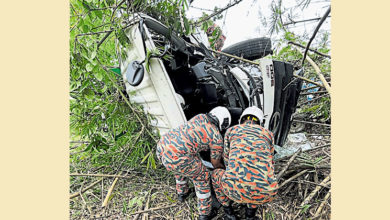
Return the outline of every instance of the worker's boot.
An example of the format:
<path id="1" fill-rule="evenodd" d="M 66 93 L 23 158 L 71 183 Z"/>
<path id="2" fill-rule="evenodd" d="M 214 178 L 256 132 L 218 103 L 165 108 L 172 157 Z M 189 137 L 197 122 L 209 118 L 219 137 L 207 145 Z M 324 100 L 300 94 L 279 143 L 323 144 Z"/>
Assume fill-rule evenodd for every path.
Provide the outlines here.
<path id="1" fill-rule="evenodd" d="M 193 188 L 191 188 L 186 192 L 188 193 L 182 193 L 178 194 L 180 193 L 176 194 L 178 195 L 178 199 L 180 202 L 184 202 L 191 193 L 192 191 L 193 193 Z"/>
<path id="2" fill-rule="evenodd" d="M 227 206 L 223 206 L 224 212 L 225 214 L 223 218 L 225 220 L 234 220 L 238 219 L 235 214 L 233 209 L 231 205 Z"/>
<path id="3" fill-rule="evenodd" d="M 199 220 L 210 220 L 216 216 L 218 215 L 216 214 L 218 214 L 216 209 L 212 209 L 209 215 L 199 215 Z"/>
<path id="4" fill-rule="evenodd" d="M 259 220 L 259 219 L 256 215 L 257 208 L 252 208 L 246 207 L 245 214 L 245 219 L 248 220 Z"/>

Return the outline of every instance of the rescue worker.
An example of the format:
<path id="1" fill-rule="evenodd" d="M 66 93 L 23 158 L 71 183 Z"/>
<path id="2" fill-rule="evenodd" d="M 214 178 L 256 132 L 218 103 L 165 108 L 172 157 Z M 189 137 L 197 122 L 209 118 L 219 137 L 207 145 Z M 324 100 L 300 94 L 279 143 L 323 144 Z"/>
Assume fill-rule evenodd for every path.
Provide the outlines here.
<path id="1" fill-rule="evenodd" d="M 246 219 L 257 219 L 256 214 L 258 206 L 271 201 L 276 193 L 278 186 L 274 173 L 274 163 L 273 159 L 274 149 L 274 140 L 273 133 L 261 126 L 263 119 L 263 112 L 258 108 L 254 106 L 245 109 L 239 120 L 240 124 L 233 126 L 226 131 L 224 139 L 224 146 L 223 159 L 227 170 L 221 169 L 215 169 L 212 174 L 212 180 L 217 199 L 223 206 L 225 213 L 224 219 L 237 219 L 234 213 L 229 200 L 239 203 L 247 204 L 246 209 Z"/>
<path id="2" fill-rule="evenodd" d="M 179 201 L 184 201 L 190 193 L 187 181 L 188 177 L 192 180 L 195 187 L 195 192 L 198 199 L 198 203 L 199 219 L 210 219 L 216 215 L 216 210 L 212 210 L 211 186 L 211 173 L 201 161 L 199 154 L 200 151 L 210 150 L 210 156 L 213 167 L 222 167 L 223 138 L 220 132 L 229 127 L 231 120 L 231 116 L 227 108 L 223 107 L 216 107 L 207 114 L 198 114 L 186 123 L 170 131 L 163 135 L 157 145 L 157 156 L 167 170 L 175 172 L 176 185 L 176 189 Z"/>

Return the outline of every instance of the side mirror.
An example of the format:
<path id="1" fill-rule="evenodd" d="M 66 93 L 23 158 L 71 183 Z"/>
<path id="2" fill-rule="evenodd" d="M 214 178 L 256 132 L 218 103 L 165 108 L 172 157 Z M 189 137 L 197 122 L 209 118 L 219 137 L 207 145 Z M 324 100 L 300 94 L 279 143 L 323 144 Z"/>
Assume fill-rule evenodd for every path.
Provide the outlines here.
<path id="1" fill-rule="evenodd" d="M 126 74 L 127 82 L 132 86 L 138 86 L 142 81 L 144 77 L 144 68 L 142 64 L 137 61 L 132 61 L 128 66 L 126 70 Z"/>

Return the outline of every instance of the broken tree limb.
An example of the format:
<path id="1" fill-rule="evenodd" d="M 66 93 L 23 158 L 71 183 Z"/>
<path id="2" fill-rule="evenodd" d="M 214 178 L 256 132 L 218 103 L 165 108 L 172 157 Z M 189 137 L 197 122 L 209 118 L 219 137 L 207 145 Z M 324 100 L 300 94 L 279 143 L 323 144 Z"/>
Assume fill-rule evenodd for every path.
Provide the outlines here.
<path id="1" fill-rule="evenodd" d="M 330 180 L 330 173 L 320 184 L 320 185 L 315 188 L 305 199 L 301 204 L 300 207 L 302 207 L 308 203 L 309 203 L 312 198 L 316 195 L 319 190 L 325 186 L 329 185 L 330 183 L 329 178 Z"/>
<path id="2" fill-rule="evenodd" d="M 312 122 L 308 121 L 303 121 L 294 119 L 293 121 L 296 122 L 304 123 L 318 125 L 331 127 L 331 125 L 323 123 Z"/>
<path id="3" fill-rule="evenodd" d="M 320 79 L 324 85 L 326 89 L 330 94 L 331 92 L 331 88 L 325 78 L 321 72 L 320 68 L 319 68 L 309 56 L 306 57 L 306 58 L 313 67 L 315 70 Z"/>
<path id="4" fill-rule="evenodd" d="M 148 194 L 148 198 L 146 203 L 145 206 L 144 210 L 150 209 L 149 208 L 150 199 L 151 195 L 152 189 L 150 189 Z M 142 220 L 148 220 L 149 218 L 147 211 L 146 213 L 143 213 Z"/>
<path id="5" fill-rule="evenodd" d="M 321 84 L 306 78 L 298 75 L 297 74 L 293 74 L 294 77 L 301 79 L 307 82 L 309 82 L 320 87 L 325 88 L 324 85 Z"/>
<path id="6" fill-rule="evenodd" d="M 108 203 L 109 199 L 110 196 L 115 186 L 115 185 L 119 178 L 117 177 L 116 177 L 108 191 L 106 196 L 102 204 L 102 208 L 106 207 Z"/>
<path id="7" fill-rule="evenodd" d="M 69 175 L 72 176 L 85 176 L 100 177 L 109 177 L 124 178 L 135 178 L 132 176 L 125 176 L 121 175 L 105 174 L 83 174 L 77 173 L 73 173 Z"/>
<path id="8" fill-rule="evenodd" d="M 302 93 L 299 95 L 311 95 L 320 94 L 327 93 L 327 91 L 319 91 L 315 92 L 310 92 Z"/>
<path id="9" fill-rule="evenodd" d="M 308 170 L 304 170 L 299 173 L 293 176 L 285 181 L 280 185 L 279 184 L 279 189 L 288 183 L 302 175 L 306 173 Z"/>
<path id="10" fill-rule="evenodd" d="M 143 213 L 148 212 L 159 210 L 169 208 L 176 206 L 178 205 L 176 204 L 172 204 L 172 205 L 161 207 L 157 207 L 149 209 L 138 211 L 127 215 L 134 215 Z"/>
<path id="11" fill-rule="evenodd" d="M 298 154 L 302 152 L 302 148 L 299 148 L 290 159 L 286 165 L 279 174 L 278 174 L 276 179 L 277 179 L 278 182 L 280 179 L 288 168 L 289 168 L 290 165 L 294 160 L 297 156 Z"/>
<path id="12" fill-rule="evenodd" d="M 321 72 L 320 68 L 315 63 L 309 56 L 306 56 L 306 60 L 308 60 L 308 62 L 312 65 L 315 70 L 315 71 L 319 77 L 323 85 L 322 87 L 324 87 L 330 94 L 331 88 L 325 78 Z M 299 48 L 296 48 L 303 56 L 304 54 Z"/>
<path id="13" fill-rule="evenodd" d="M 324 198 L 324 199 L 318 208 L 314 216 L 315 217 L 319 216 L 325 204 L 328 200 L 330 196 L 331 190 L 329 190 L 325 197 Z"/>
<path id="14" fill-rule="evenodd" d="M 81 193 L 83 193 L 97 184 L 101 181 L 102 181 L 103 178 L 100 179 L 94 182 L 85 188 L 78 192 L 74 193 L 70 195 L 70 199 L 74 198 L 81 195 Z"/>

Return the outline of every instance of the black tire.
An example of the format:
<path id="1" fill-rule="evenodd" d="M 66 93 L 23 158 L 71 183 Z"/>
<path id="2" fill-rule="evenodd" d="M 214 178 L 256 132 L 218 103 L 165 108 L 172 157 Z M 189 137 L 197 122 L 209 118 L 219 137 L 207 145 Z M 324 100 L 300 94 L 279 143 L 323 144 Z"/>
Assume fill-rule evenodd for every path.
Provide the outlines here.
<path id="1" fill-rule="evenodd" d="M 226 53 L 245 58 L 246 59 L 253 60 L 261 58 L 269 54 L 272 54 L 273 52 L 270 38 L 264 37 L 260 37 L 262 38 L 256 38 L 243 41 L 239 42 L 228 47 L 221 51 L 225 53 Z"/>

